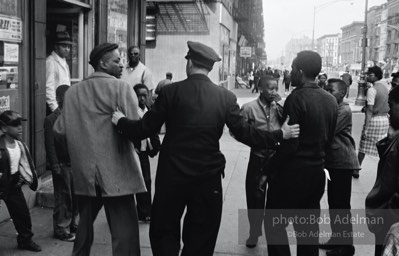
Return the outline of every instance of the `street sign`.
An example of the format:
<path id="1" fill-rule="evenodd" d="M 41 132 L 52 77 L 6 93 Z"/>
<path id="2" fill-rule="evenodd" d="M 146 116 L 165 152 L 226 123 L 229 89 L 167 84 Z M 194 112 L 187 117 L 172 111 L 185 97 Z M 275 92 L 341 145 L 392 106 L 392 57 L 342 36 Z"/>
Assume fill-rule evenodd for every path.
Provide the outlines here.
<path id="1" fill-rule="evenodd" d="M 241 47 L 240 50 L 240 57 L 251 57 L 252 55 L 251 47 Z"/>

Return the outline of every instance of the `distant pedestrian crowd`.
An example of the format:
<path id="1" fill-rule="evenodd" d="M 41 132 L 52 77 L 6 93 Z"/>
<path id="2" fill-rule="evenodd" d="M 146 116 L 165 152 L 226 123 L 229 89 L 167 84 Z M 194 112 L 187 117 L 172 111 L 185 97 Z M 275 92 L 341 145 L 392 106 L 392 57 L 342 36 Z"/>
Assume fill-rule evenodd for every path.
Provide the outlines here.
<path id="1" fill-rule="evenodd" d="M 117 44 L 106 43 L 95 46 L 89 57 L 94 73 L 71 87 L 68 64 L 64 61 L 73 43 L 67 33 L 59 33 L 54 43 L 54 50 L 47 60 L 46 84 L 47 114 L 44 123 L 45 145 L 48 167 L 52 174 L 54 189 L 53 238 L 73 243 L 72 255 L 90 255 L 95 234 L 93 224 L 100 210 L 104 207 L 112 239 L 112 255 L 140 255 L 139 221 L 149 224 L 149 236 L 153 255 L 209 256 L 214 254 L 222 215 L 223 201 L 222 182 L 226 161 L 220 149 L 219 141 L 226 125 L 234 139 L 251 147 L 246 173 L 245 186 L 249 231 L 246 247 L 255 248 L 264 229 L 266 237 L 268 255 L 291 255 L 289 243 L 288 222 L 275 220 L 320 217 L 320 202 L 325 190 L 326 180 L 330 219 L 351 217 L 352 178 L 359 178 L 362 163 L 366 154 L 380 157 L 375 184 L 366 198 L 366 215 L 371 218 L 382 217 L 386 221 L 381 225 L 368 224 L 368 229 L 375 234 L 375 255 L 394 255 L 398 249 L 399 190 L 399 74 L 393 74 L 391 87 L 382 80 L 382 70 L 377 66 L 367 69 L 367 81 L 370 85 L 366 93 L 365 119 L 358 151 L 352 135 L 352 111 L 346 99 L 353 79 L 347 71 L 338 78 L 329 78 L 321 73 L 322 61 L 320 55 L 312 51 L 300 51 L 292 62 L 291 71 L 281 71 L 263 67 L 249 72 L 249 86 L 260 96 L 240 107 L 234 93 L 213 83 L 208 76 L 214 65 L 222 59 L 212 48 L 199 42 L 187 41 L 186 68 L 187 79 L 172 83 L 172 73 L 166 72 L 166 78 L 155 86 L 150 70 L 140 60 L 140 49 L 136 45 L 127 49 L 128 63 L 126 67 L 122 66 Z M 27 120 L 17 112 L 9 110 L 0 114 L 0 197 L 5 203 L 18 233 L 17 242 L 19 249 L 37 252 L 43 249 L 33 241 L 31 217 L 21 188 L 25 183 L 34 191 L 38 186 L 37 175 L 29 152 L 22 140 L 22 123 Z M 327 250 L 327 256 L 355 255 L 353 234 L 352 223 L 333 222 L 331 226 L 332 237 L 325 243 L 320 243 L 319 236 L 296 236 L 297 255 L 306 256 L 319 255 L 319 249 Z M 319 229 L 319 222 L 293 222 L 293 228 L 297 234 L 316 234 Z M 152 188 L 150 158 L 159 154 L 154 194 Z M 284 104 L 278 90 L 281 75 L 286 97 Z M 162 143 L 159 134 L 162 128 L 164 132 Z"/>

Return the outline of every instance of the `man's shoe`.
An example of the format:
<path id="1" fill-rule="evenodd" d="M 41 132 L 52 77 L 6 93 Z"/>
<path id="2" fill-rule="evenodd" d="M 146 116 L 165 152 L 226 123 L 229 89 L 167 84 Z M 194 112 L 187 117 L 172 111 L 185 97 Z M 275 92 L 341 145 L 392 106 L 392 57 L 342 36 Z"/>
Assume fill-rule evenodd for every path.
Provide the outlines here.
<path id="1" fill-rule="evenodd" d="M 340 246 L 336 244 L 334 244 L 330 239 L 329 241 L 323 244 L 319 244 L 319 248 L 325 250 L 332 250 Z"/>
<path id="2" fill-rule="evenodd" d="M 258 241 L 258 237 L 255 237 L 251 236 L 247 239 L 246 243 L 246 247 L 251 248 L 257 247 L 256 246 Z"/>
<path id="3" fill-rule="evenodd" d="M 75 239 L 75 235 L 68 233 L 64 233 L 66 234 L 58 235 L 53 236 L 57 239 L 67 242 L 73 242 Z"/>
<path id="4" fill-rule="evenodd" d="M 40 246 L 31 240 L 30 242 L 22 244 L 18 244 L 18 249 L 23 250 L 28 250 L 34 252 L 40 252 L 42 250 Z"/>
<path id="5" fill-rule="evenodd" d="M 354 170 L 352 176 L 353 178 L 358 179 L 359 177 L 359 170 Z"/>
<path id="6" fill-rule="evenodd" d="M 353 245 L 351 246 L 341 246 L 337 247 L 332 250 L 327 252 L 326 255 L 327 256 L 353 256 L 355 252 L 355 249 Z"/>

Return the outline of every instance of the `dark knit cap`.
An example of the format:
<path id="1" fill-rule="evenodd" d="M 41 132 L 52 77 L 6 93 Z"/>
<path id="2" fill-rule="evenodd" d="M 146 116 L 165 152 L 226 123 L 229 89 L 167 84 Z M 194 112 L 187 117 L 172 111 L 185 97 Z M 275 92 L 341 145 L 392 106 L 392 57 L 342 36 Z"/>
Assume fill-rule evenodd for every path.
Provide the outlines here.
<path id="1" fill-rule="evenodd" d="M 209 69 L 207 70 L 212 70 L 214 63 L 220 61 L 221 59 L 218 55 L 213 49 L 208 46 L 201 43 L 197 42 L 188 41 L 187 43 L 189 50 L 186 56 L 184 57 L 187 59 L 191 59 L 195 65 L 197 65 Z"/>
<path id="2" fill-rule="evenodd" d="M 90 55 L 90 59 L 89 63 L 95 68 L 97 66 L 98 62 L 106 53 L 114 50 L 118 48 L 118 45 L 113 43 L 105 43 L 98 45 L 91 51 Z"/>

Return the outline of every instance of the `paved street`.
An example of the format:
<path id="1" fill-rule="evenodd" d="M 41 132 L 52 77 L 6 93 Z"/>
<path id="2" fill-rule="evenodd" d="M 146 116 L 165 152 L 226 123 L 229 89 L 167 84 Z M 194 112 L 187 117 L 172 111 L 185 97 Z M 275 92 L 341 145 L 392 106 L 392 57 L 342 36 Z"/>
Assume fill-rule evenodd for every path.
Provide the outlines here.
<path id="1" fill-rule="evenodd" d="M 220 142 L 222 151 L 226 158 L 226 176 L 223 181 L 224 199 L 224 207 L 222 221 L 217 243 L 215 255 L 267 255 L 266 248 L 265 239 L 261 237 L 259 245 L 253 249 L 247 249 L 244 243 L 247 236 L 247 230 L 238 229 L 239 209 L 246 209 L 244 182 L 249 153 L 249 147 L 237 142 L 231 137 L 226 129 Z M 0 256 L 8 256 L 13 255 L 18 256 L 29 255 L 58 256 L 71 255 L 72 243 L 59 241 L 52 238 L 52 209 L 35 207 L 31 212 L 33 221 L 34 240 L 43 247 L 43 251 L 39 253 L 33 253 L 16 250 L 16 238 L 15 230 L 11 221 L 7 221 L 0 224 Z M 360 209 L 364 208 L 364 199 L 374 183 L 378 158 L 366 156 L 360 176 L 359 180 L 353 180 L 352 209 Z M 109 230 L 106 221 L 104 211 L 101 211 L 95 223 L 95 239 L 91 255 L 111 255 L 111 251 Z M 140 234 L 142 253 L 143 256 L 152 255 L 148 235 L 148 224 L 140 223 Z M 363 122 L 363 114 L 354 112 L 353 116 L 354 126 L 353 133 L 356 143 L 358 143 Z M 253 99 L 257 96 L 251 93 L 249 89 L 237 89 L 232 91 L 237 94 L 240 105 Z M 369 245 L 355 245 L 356 249 L 356 255 L 365 256 L 374 255 L 373 246 Z M 157 158 L 151 159 L 153 179 L 155 174 Z M 322 208 L 327 208 L 327 202 L 325 194 L 321 203 Z M 320 250 L 320 255 L 325 255 L 324 251 Z M 293 256 L 296 248 L 292 246 Z"/>

